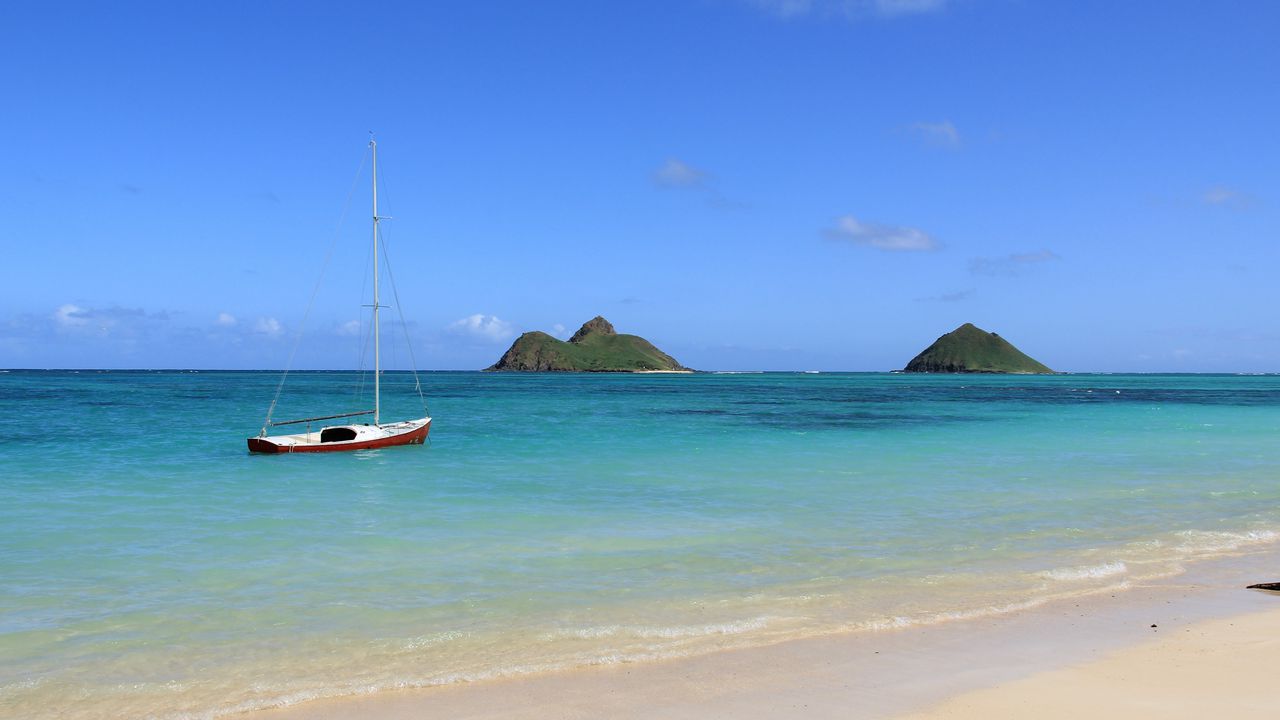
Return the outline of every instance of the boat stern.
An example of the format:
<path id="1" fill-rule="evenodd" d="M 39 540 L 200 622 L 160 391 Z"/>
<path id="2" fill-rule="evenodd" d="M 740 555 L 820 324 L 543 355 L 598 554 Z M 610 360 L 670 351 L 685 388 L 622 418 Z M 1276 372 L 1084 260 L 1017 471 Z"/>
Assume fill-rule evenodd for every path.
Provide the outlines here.
<path id="1" fill-rule="evenodd" d="M 265 437 L 252 437 L 247 439 L 248 449 L 250 453 L 260 453 L 271 454 L 284 452 L 288 450 Z"/>

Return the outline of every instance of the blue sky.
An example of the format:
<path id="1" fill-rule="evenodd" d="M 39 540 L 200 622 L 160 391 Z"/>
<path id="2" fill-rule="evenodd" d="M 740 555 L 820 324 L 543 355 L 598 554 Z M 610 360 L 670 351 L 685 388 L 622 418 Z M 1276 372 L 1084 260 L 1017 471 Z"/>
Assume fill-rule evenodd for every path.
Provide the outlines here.
<path id="1" fill-rule="evenodd" d="M 421 369 L 475 369 L 492 363 L 520 331 L 539 329 L 565 336 L 598 313 L 699 369 L 898 369 L 939 335 L 967 321 L 997 332 L 1054 369 L 1074 371 L 1280 371 L 1279 252 L 1280 4 L 1265 2 L 1035 2 L 1031 0 L 688 0 L 682 2 L 268 3 L 7 3 L 0 6 L 0 128 L 6 138 L 0 170 L 0 367 L 277 368 L 285 365 L 323 269 L 294 367 L 355 368 L 361 355 L 361 302 L 368 302 L 368 130 L 379 137 L 382 211 L 399 297 Z M 386 349 L 391 366 L 407 366 L 406 350 Z"/>

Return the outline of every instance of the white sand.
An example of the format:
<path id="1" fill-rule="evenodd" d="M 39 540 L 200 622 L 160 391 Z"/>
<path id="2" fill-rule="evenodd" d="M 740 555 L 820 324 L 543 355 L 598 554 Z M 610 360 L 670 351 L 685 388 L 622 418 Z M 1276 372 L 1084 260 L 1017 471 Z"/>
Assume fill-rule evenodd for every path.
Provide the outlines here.
<path id="1" fill-rule="evenodd" d="M 1211 718 L 1268 719 L 1280 717 L 1280 672 L 1275 665 L 1280 649 L 1280 599 L 1275 609 L 1233 618 L 1197 623 L 1162 639 L 1117 651 L 1104 658 L 957 696 L 923 712 L 903 716 L 903 720 L 956 720 L 1004 718 L 1032 718 L 1043 720 L 1088 718 L 1092 720 L 1155 718 L 1163 720 L 1199 720 Z"/>

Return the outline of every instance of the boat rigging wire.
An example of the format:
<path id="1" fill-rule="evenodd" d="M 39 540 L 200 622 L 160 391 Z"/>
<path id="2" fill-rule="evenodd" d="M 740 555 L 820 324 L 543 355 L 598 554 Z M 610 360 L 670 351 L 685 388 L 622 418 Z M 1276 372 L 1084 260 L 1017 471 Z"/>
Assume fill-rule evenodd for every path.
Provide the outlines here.
<path id="1" fill-rule="evenodd" d="M 393 293 L 394 306 L 400 319 L 401 329 L 408 349 L 414 381 L 414 388 L 419 397 L 423 409 L 424 415 L 430 416 L 428 404 L 423 391 L 416 363 L 412 340 L 409 335 L 408 324 L 404 317 L 403 306 L 398 297 L 398 289 L 390 261 L 386 233 L 379 223 L 377 230 L 381 242 L 379 244 Z M 387 183 L 384 177 L 382 194 L 385 207 L 394 207 L 389 201 L 389 193 L 386 188 Z M 391 215 L 381 217 L 386 220 L 392 219 Z M 380 258 L 373 258 L 374 264 L 378 262 Z"/>
<path id="2" fill-rule="evenodd" d="M 389 244 L 385 239 L 385 233 L 379 230 L 380 236 L 384 239 L 380 245 L 393 293 L 394 304 L 398 314 L 408 350 L 415 383 L 415 390 L 420 398 L 425 416 L 430 415 L 416 365 L 416 358 L 413 348 L 413 344 L 409 334 L 408 325 L 403 314 L 403 306 L 398 297 L 398 289 L 394 276 L 387 248 Z"/>
<path id="3" fill-rule="evenodd" d="M 312 292 L 301 322 L 295 335 L 295 341 L 272 401 L 267 412 L 260 435 L 265 437 L 267 428 L 271 426 L 271 419 L 300 344 L 306 324 L 323 281 L 325 272 L 332 258 L 342 226 L 348 213 L 357 183 L 362 173 L 366 158 L 371 153 L 365 152 L 354 176 L 345 203 L 323 262 L 320 273 Z"/>

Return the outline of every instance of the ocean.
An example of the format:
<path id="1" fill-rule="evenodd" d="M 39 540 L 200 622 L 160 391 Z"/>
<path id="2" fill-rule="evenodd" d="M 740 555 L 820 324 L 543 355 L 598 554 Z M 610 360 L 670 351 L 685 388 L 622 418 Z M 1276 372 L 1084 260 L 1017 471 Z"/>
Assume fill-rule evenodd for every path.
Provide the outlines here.
<path id="1" fill-rule="evenodd" d="M 257 433 L 280 378 L 268 372 L 16 371 L 0 372 L 0 718 L 207 718 L 301 701 L 566 668 L 682 656 L 837 632 L 879 632 L 910 625 L 963 621 L 1175 576 L 1194 563 L 1273 547 L 1280 537 L 1280 376 L 1184 375 L 955 376 L 801 373 L 657 375 L 428 373 L 421 380 L 434 420 L 428 445 L 352 453 L 251 457 L 244 439 Z M 285 387 L 276 419 L 364 409 L 355 373 L 294 372 Z M 411 375 L 384 375 L 384 421 L 422 415 Z"/>

